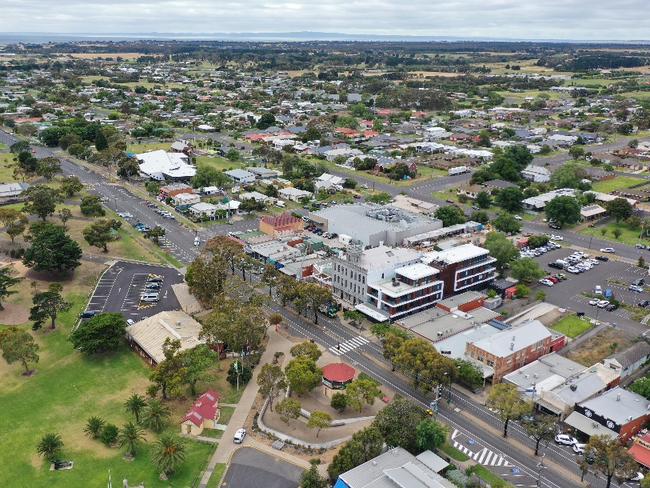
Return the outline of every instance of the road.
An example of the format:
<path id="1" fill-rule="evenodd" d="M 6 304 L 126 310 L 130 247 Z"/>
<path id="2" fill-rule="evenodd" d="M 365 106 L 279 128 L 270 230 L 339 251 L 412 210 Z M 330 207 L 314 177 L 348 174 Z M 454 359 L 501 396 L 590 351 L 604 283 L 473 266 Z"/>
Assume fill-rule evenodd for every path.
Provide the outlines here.
<path id="1" fill-rule="evenodd" d="M 103 176 L 88 170 L 64 158 L 62 162 L 62 173 L 78 176 L 84 184 L 103 197 L 107 198 L 106 205 L 116 211 L 129 211 L 136 218 L 149 226 L 162 225 L 167 229 L 167 238 L 170 250 L 182 263 L 189 263 L 199 253 L 194 244 L 195 232 L 174 221 L 164 221 L 139 198 L 120 186 L 107 182 Z M 501 424 L 492 414 L 456 392 L 458 410 L 443 405 L 439 414 L 441 420 L 473 441 L 475 448 L 480 448 L 502 454 L 510 464 L 520 470 L 522 478 L 516 484 L 533 487 L 536 479 L 538 458 L 533 457 L 529 452 L 522 452 L 498 435 L 465 417 L 463 411 L 499 428 Z M 371 342 L 360 347 L 351 347 L 342 354 L 352 365 L 392 388 L 398 393 L 428 407 L 431 398 L 417 390 L 405 379 L 387 368 L 380 346 Z M 336 352 L 338 345 L 348 343 L 360 334 L 337 321 L 322 318 L 319 327 L 272 301 L 270 308 L 283 316 L 286 324 L 293 334 L 314 340 L 324 347 Z M 544 470 L 540 486 L 550 488 L 565 488 L 578 485 L 558 470 L 549 467 Z M 542 450 L 551 459 L 572 473 L 579 472 L 574 458 L 554 445 Z M 512 437 L 531 447 L 532 441 L 516 426 L 512 427 Z M 0 130 L 0 142 L 11 145 L 16 139 Z M 54 155 L 53 150 L 38 147 L 36 151 L 38 158 Z M 231 231 L 233 226 L 217 226 L 213 233 Z M 603 479 L 590 478 L 594 487 L 604 486 Z"/>

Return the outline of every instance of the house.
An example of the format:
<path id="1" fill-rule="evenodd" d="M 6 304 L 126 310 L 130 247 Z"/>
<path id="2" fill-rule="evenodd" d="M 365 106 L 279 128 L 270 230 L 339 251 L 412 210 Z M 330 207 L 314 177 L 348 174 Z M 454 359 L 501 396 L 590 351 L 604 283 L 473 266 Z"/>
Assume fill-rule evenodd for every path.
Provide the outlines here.
<path id="1" fill-rule="evenodd" d="M 192 151 L 192 146 L 188 141 L 184 140 L 178 140 L 180 141 L 175 141 L 171 146 L 171 150 L 172 152 L 183 153 L 187 155 L 190 155 Z"/>
<path id="2" fill-rule="evenodd" d="M 239 197 L 242 201 L 249 200 L 253 200 L 260 203 L 266 203 L 272 200 L 272 198 L 266 195 L 256 191 L 248 192 L 242 193 Z"/>
<path id="3" fill-rule="evenodd" d="M 346 472 L 340 474 L 333 488 L 455 488 L 455 485 L 438 474 L 449 466 L 447 462 L 432 452 L 427 450 L 417 456 L 414 456 L 401 447 L 396 447 Z"/>
<path id="4" fill-rule="evenodd" d="M 582 207 L 580 213 L 582 221 L 589 221 L 596 220 L 599 218 L 604 217 L 607 213 L 606 209 L 597 204 L 587 205 Z"/>
<path id="5" fill-rule="evenodd" d="M 641 341 L 636 343 L 629 348 L 603 360 L 604 365 L 619 372 L 622 379 L 634 373 L 643 367 L 650 359 L 650 344 L 644 341 Z"/>
<path id="6" fill-rule="evenodd" d="M 225 172 L 225 174 L 235 181 L 238 184 L 246 184 L 253 183 L 256 179 L 256 175 L 248 171 L 240 169 L 235 169 L 231 170 Z"/>
<path id="7" fill-rule="evenodd" d="M 172 197 L 172 202 L 174 206 L 179 207 L 192 205 L 196 204 L 200 202 L 200 196 L 195 193 L 181 193 Z"/>
<path id="8" fill-rule="evenodd" d="M 609 437 L 618 438 L 623 442 L 627 442 L 631 437 L 646 426 L 650 420 L 650 402 L 642 396 L 622 388 L 616 387 L 598 396 L 577 405 L 574 412 L 563 422 L 588 436 L 597 435 L 605 435 Z"/>
<path id="9" fill-rule="evenodd" d="M 639 436 L 634 437 L 634 441 L 628 452 L 635 460 L 636 462 L 645 467 L 650 469 L 650 433 L 646 433 L 646 434 Z"/>
<path id="10" fill-rule="evenodd" d="M 179 311 L 163 311 L 153 316 L 146 318 L 127 327 L 126 331 L 127 339 L 133 349 L 151 365 L 155 366 L 165 359 L 163 351 L 163 346 L 166 339 L 181 341 L 181 351 L 188 350 L 206 342 L 198 337 L 202 329 L 200 324 L 185 312 Z"/>
<path id="11" fill-rule="evenodd" d="M 204 429 L 214 429 L 219 419 L 220 415 L 219 403 L 220 395 L 213 390 L 208 390 L 197 398 L 190 409 L 183 418 L 181 422 L 181 433 L 195 437 L 201 435 Z"/>
<path id="12" fill-rule="evenodd" d="M 175 183 L 170 185 L 162 186 L 159 191 L 159 197 L 161 200 L 165 200 L 173 198 L 178 195 L 183 193 L 192 194 L 194 193 L 194 189 L 190 186 L 186 184 L 182 183 Z"/>
<path id="13" fill-rule="evenodd" d="M 263 167 L 249 167 L 245 170 L 255 175 L 259 179 L 272 179 L 278 177 L 281 173 L 278 171 Z"/>
<path id="14" fill-rule="evenodd" d="M 297 188 L 290 187 L 279 190 L 278 194 L 279 194 L 280 198 L 296 202 L 300 202 L 304 198 L 312 198 L 312 193 L 308 191 L 299 189 Z"/>
<path id="15" fill-rule="evenodd" d="M 139 162 L 139 170 L 141 175 L 158 181 L 169 180 L 188 180 L 196 175 L 196 168 L 190 164 L 190 159 L 185 153 L 167 152 L 163 150 L 157 150 L 149 152 L 135 155 L 135 157 Z"/>
<path id="16" fill-rule="evenodd" d="M 219 207 L 210 203 L 200 202 L 190 206 L 189 208 L 189 212 L 191 219 L 195 221 L 210 220 L 215 220 Z"/>
<path id="17" fill-rule="evenodd" d="M 0 184 L 0 203 L 8 203 L 15 202 L 20 200 L 24 192 L 31 186 L 27 183 L 6 183 L 4 184 Z"/>
<path id="18" fill-rule="evenodd" d="M 521 173 L 522 177 L 527 180 L 536 183 L 546 183 L 550 181 L 551 175 L 550 171 L 546 167 L 534 165 L 530 164 Z"/>
<path id="19" fill-rule="evenodd" d="M 576 190 L 571 188 L 563 188 L 561 189 L 553 190 L 546 193 L 524 199 L 522 203 L 525 209 L 530 210 L 539 211 L 543 210 L 550 201 L 559 196 L 565 196 L 576 197 Z"/>
<path id="20" fill-rule="evenodd" d="M 338 191 L 342 190 L 345 179 L 341 177 L 327 173 L 323 173 L 323 174 L 314 180 L 314 187 L 316 191 Z"/>
<path id="21" fill-rule="evenodd" d="M 301 232 L 304 227 L 304 222 L 301 218 L 294 217 L 290 212 L 286 212 L 278 216 L 265 216 L 260 219 L 259 230 L 265 234 L 275 237 L 282 234 L 287 234 Z"/>

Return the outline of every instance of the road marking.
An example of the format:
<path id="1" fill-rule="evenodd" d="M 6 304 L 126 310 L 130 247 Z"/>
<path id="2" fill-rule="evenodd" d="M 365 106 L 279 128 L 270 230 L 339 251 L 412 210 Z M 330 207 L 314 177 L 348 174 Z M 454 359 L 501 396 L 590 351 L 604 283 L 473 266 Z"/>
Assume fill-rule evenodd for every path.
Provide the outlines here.
<path id="1" fill-rule="evenodd" d="M 369 340 L 362 336 L 358 336 L 341 343 L 336 346 L 329 347 L 329 351 L 336 355 L 341 355 L 352 351 L 357 348 L 361 347 L 370 342 Z"/>

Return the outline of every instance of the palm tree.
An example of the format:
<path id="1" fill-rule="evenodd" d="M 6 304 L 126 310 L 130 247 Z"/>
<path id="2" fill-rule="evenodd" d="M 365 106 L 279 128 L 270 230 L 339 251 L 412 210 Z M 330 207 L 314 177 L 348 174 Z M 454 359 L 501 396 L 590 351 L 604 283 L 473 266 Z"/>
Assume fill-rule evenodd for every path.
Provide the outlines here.
<path id="1" fill-rule="evenodd" d="M 169 433 L 161 436 L 157 442 L 153 453 L 152 458 L 159 470 L 167 476 L 171 475 L 175 470 L 185 459 L 185 446 L 183 442 L 178 436 Z"/>
<path id="2" fill-rule="evenodd" d="M 129 422 L 119 431 L 118 438 L 119 447 L 127 447 L 127 452 L 131 457 L 135 457 L 137 447 L 140 442 L 145 440 L 142 428 L 136 424 Z"/>
<path id="3" fill-rule="evenodd" d="M 84 431 L 87 435 L 93 439 L 98 439 L 106 422 L 100 417 L 93 416 L 88 419 Z"/>
<path id="4" fill-rule="evenodd" d="M 60 455 L 64 444 L 59 434 L 55 433 L 49 433 L 43 436 L 37 447 L 37 452 L 51 462 L 56 461 Z"/>
<path id="5" fill-rule="evenodd" d="M 165 426 L 170 415 L 170 411 L 168 407 L 164 405 L 158 400 L 152 399 L 147 404 L 143 413 L 143 424 L 148 428 L 156 432 L 161 432 Z"/>
<path id="6" fill-rule="evenodd" d="M 131 414 L 135 417 L 136 423 L 140 424 L 140 415 L 142 411 L 146 405 L 146 402 L 144 398 L 136 393 L 133 393 L 127 400 L 124 405 L 127 412 Z"/>

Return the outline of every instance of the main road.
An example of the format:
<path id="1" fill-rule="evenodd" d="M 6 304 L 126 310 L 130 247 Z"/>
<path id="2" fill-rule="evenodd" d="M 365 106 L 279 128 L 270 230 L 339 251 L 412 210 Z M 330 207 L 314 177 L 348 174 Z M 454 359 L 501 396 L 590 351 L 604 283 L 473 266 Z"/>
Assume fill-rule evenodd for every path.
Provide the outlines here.
<path id="1" fill-rule="evenodd" d="M 411 399 L 424 406 L 430 405 L 431 397 L 414 388 L 407 379 L 392 371 L 383 356 L 381 346 L 369 341 L 361 347 L 351 348 L 345 344 L 353 344 L 360 334 L 337 320 L 322 318 L 319 326 L 272 301 L 270 308 L 282 315 L 288 328 L 296 335 L 314 340 L 327 349 L 340 352 L 350 363 L 402 395 Z M 513 425 L 510 436 L 528 447 L 527 452 L 523 452 L 496 433 L 501 427 L 500 421 L 490 412 L 469 398 L 453 391 L 452 398 L 456 407 L 450 408 L 442 402 L 439 417 L 452 428 L 470 439 L 475 449 L 479 448 L 503 456 L 517 477 L 512 482 L 518 485 L 534 486 L 540 471 L 538 458 L 531 455 L 532 442 L 520 426 Z M 198 248 L 194 246 L 195 232 L 176 221 L 163 219 L 139 197 L 130 192 L 124 187 L 110 182 L 103 176 L 65 158 L 61 158 L 61 167 L 64 174 L 75 175 L 93 192 L 104 197 L 106 206 L 117 212 L 129 211 L 138 220 L 150 226 L 163 225 L 167 231 L 166 237 L 169 249 L 181 262 L 187 264 L 198 255 Z M 564 488 L 581 485 L 567 474 L 579 472 L 575 458 L 565 450 L 554 446 L 541 447 L 548 460 L 552 460 L 543 471 L 539 486 L 550 488 Z M 56 156 L 55 152 L 47 148 L 36 147 L 36 157 Z M 0 131 L 0 142 L 10 145 L 17 141 L 14 136 Z M 604 480 L 588 475 L 588 479 L 595 488 L 605 486 Z M 232 226 L 218 226 L 205 236 L 232 230 Z M 471 422 L 467 416 L 477 418 L 480 422 Z M 494 428 L 486 428 L 482 423 L 487 424 Z"/>

